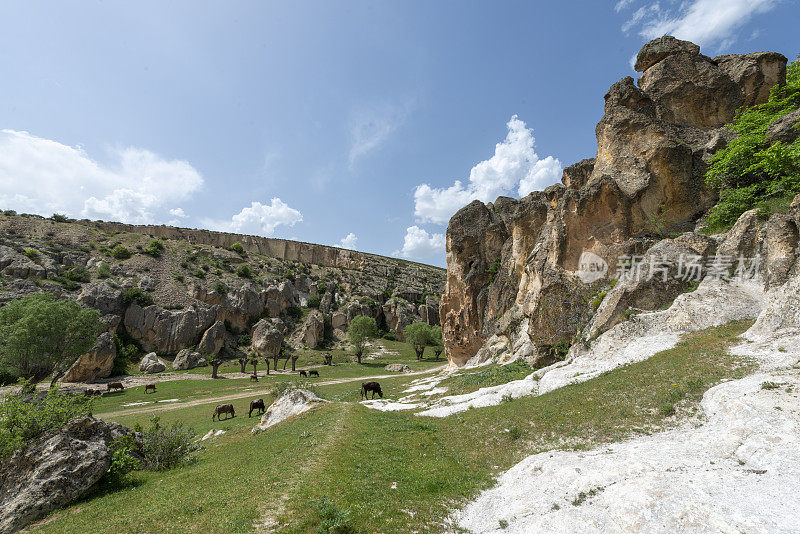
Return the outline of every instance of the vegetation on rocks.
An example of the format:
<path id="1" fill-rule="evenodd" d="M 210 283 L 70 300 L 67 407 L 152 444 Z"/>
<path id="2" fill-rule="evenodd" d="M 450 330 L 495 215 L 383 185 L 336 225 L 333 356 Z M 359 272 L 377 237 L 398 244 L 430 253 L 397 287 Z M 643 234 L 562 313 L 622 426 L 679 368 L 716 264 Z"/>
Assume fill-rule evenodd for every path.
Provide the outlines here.
<path id="1" fill-rule="evenodd" d="M 800 135 L 791 142 L 776 141 L 770 142 L 768 128 L 777 120 L 800 108 L 800 60 L 787 66 L 786 86 L 774 86 L 767 102 L 742 110 L 729 127 L 738 135 L 726 147 L 715 154 L 706 174 L 706 179 L 709 184 L 720 191 L 720 201 L 710 212 L 707 222 L 709 231 L 723 230 L 731 226 L 743 212 L 757 207 L 764 215 L 785 209 L 796 194 L 800 192 Z M 797 130 L 799 122 L 792 126 Z"/>

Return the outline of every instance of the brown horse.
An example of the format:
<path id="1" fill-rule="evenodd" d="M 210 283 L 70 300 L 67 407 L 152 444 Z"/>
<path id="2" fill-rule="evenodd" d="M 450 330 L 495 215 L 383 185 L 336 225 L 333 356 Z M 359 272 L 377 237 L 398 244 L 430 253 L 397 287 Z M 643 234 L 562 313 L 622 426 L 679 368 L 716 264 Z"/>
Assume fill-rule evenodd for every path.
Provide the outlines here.
<path id="1" fill-rule="evenodd" d="M 156 393 L 156 384 L 152 383 L 154 384 L 146 384 L 144 390 L 145 394 L 149 391 L 151 390 L 154 393 Z"/>
<path id="2" fill-rule="evenodd" d="M 124 387 L 122 383 L 120 382 L 114 382 L 107 384 L 107 391 L 117 390 L 124 391 Z"/>
<path id="3" fill-rule="evenodd" d="M 251 401 L 250 405 L 248 417 L 251 417 L 253 411 L 258 410 L 263 414 L 265 411 L 265 405 L 263 399 L 257 399 L 259 400 Z"/>
<path id="4" fill-rule="evenodd" d="M 253 382 L 258 382 L 258 378 L 257 375 L 253 374 L 251 375 L 250 376 L 250 381 Z"/>
<path id="5" fill-rule="evenodd" d="M 231 417 L 235 417 L 235 412 L 234 408 L 232 404 L 224 404 L 216 406 L 212 416 L 212 421 L 216 419 L 221 421 L 220 417 L 222 414 L 226 414 L 226 420 L 228 418 L 227 414 L 231 414 Z"/>
<path id="6" fill-rule="evenodd" d="M 380 396 L 378 397 L 383 398 L 381 387 L 378 382 L 363 382 L 361 389 L 361 396 L 363 400 L 367 400 L 367 393 L 371 391 L 372 393 L 372 400 L 376 392 Z"/>

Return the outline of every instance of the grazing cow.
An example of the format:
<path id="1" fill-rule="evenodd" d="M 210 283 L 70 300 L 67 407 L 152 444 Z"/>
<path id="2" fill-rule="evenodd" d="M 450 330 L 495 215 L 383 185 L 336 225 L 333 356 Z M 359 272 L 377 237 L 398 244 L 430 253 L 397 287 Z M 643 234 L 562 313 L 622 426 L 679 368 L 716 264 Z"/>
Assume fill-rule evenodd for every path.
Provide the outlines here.
<path id="1" fill-rule="evenodd" d="M 84 397 L 88 397 L 96 395 L 95 394 L 95 390 L 91 388 L 89 388 L 84 390 L 83 395 Z"/>
<path id="2" fill-rule="evenodd" d="M 262 415 L 265 411 L 265 405 L 263 399 L 259 399 L 254 401 L 251 401 L 249 411 L 248 417 L 251 417 L 253 411 L 258 409 Z"/>
<path id="3" fill-rule="evenodd" d="M 148 391 L 152 390 L 153 393 L 156 393 L 156 384 L 152 383 L 153 384 L 146 384 L 144 389 L 145 395 Z"/>
<path id="4" fill-rule="evenodd" d="M 235 412 L 234 408 L 232 404 L 224 404 L 216 406 L 212 416 L 212 421 L 216 419 L 221 421 L 220 417 L 222 414 L 226 414 L 226 420 L 228 418 L 227 414 L 231 414 L 231 417 L 235 417 Z"/>
<path id="5" fill-rule="evenodd" d="M 319 375 L 318 371 L 314 370 L 310 370 L 309 372 L 309 376 L 315 376 L 319 377 Z"/>
<path id="6" fill-rule="evenodd" d="M 379 382 L 363 382 L 361 389 L 361 395 L 362 399 L 367 400 L 367 393 L 371 391 L 372 393 L 372 400 L 376 392 L 380 396 L 378 397 L 383 398 L 382 391 Z"/>
<path id="7" fill-rule="evenodd" d="M 258 378 L 257 375 L 253 374 L 251 375 L 250 376 L 250 381 L 253 382 L 258 382 Z"/>
<path id="8" fill-rule="evenodd" d="M 299 373 L 299 375 L 303 377 L 307 377 L 308 375 L 306 371 L 305 370 L 301 370 Z"/>
<path id="9" fill-rule="evenodd" d="M 120 382 L 114 382 L 107 384 L 107 391 L 117 390 L 124 391 L 124 387 L 122 383 Z"/>

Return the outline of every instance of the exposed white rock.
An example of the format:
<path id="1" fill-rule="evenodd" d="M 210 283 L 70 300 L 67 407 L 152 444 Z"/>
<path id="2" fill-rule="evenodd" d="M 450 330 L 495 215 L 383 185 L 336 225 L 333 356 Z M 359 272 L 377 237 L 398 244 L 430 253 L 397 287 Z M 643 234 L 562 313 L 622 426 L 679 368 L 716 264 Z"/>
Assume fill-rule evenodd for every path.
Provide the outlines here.
<path id="1" fill-rule="evenodd" d="M 282 394 L 270 405 L 262 416 L 260 422 L 253 427 L 252 432 L 256 433 L 267 429 L 290 417 L 300 414 L 328 402 L 309 391 L 302 389 L 288 389 Z"/>

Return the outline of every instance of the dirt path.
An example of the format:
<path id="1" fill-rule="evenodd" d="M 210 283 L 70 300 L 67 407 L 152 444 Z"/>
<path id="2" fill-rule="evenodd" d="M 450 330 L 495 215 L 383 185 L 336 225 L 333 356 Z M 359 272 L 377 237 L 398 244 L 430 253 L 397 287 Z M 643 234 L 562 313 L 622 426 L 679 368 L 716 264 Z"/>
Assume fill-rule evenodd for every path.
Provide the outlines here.
<path id="1" fill-rule="evenodd" d="M 165 411 L 201 405 L 218 403 L 222 401 L 230 401 L 244 398 L 270 394 L 274 390 L 274 386 L 270 388 L 210 397 L 188 401 L 165 404 L 156 404 L 129 409 L 116 410 L 112 412 L 103 412 L 96 414 L 105 418 L 117 417 L 123 415 L 133 415 L 151 413 L 155 411 Z M 335 379 L 313 382 L 317 386 L 322 386 L 353 382 L 421 375 L 440 371 L 446 368 L 446 364 L 441 366 L 426 370 L 399 374 L 389 374 Z"/>

